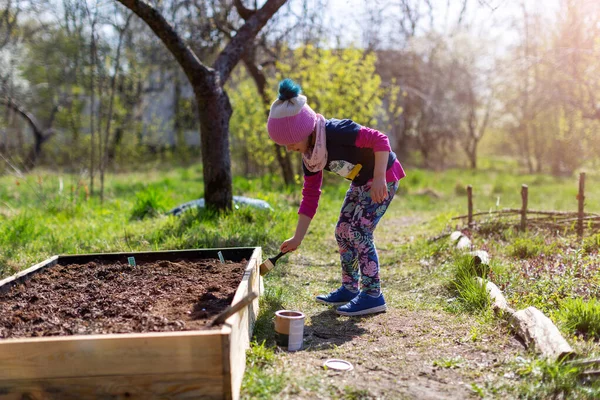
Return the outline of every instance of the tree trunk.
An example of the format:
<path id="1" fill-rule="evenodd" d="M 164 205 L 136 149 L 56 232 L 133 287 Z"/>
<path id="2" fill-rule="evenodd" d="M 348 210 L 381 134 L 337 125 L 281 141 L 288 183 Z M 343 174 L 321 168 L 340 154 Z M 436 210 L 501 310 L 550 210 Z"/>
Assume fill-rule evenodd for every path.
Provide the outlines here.
<path id="1" fill-rule="evenodd" d="M 470 167 L 471 169 L 476 170 L 477 168 L 477 156 L 476 145 L 474 145 L 470 152 L 469 156 L 470 162 Z"/>
<path id="2" fill-rule="evenodd" d="M 280 168 L 281 168 L 282 176 L 284 180 L 286 186 L 291 186 L 294 182 L 294 175 L 292 162 L 290 153 L 284 150 L 284 147 L 279 145 L 275 143 L 274 148 Z"/>
<path id="3" fill-rule="evenodd" d="M 201 139 L 204 186 L 205 190 L 204 196 L 207 207 L 214 209 L 232 209 L 232 182 L 229 143 L 229 125 L 232 109 L 227 95 L 221 86 L 213 84 L 212 93 L 207 94 L 197 87 L 193 85 L 200 118 Z"/>

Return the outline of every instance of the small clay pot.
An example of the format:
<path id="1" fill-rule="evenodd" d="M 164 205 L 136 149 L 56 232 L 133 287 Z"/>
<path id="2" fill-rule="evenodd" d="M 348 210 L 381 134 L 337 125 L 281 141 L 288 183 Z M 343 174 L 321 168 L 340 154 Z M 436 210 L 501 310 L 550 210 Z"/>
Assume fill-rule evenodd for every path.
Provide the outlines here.
<path id="1" fill-rule="evenodd" d="M 288 351 L 297 351 L 301 349 L 303 344 L 303 336 L 305 315 L 298 311 L 284 310 L 280 310 L 275 312 L 275 322 L 276 342 L 279 347 Z"/>

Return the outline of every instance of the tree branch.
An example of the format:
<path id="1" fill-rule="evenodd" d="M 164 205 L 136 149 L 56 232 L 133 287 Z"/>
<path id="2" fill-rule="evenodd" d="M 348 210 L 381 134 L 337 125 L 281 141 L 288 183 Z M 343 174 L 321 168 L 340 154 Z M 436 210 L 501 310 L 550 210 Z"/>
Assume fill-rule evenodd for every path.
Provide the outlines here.
<path id="1" fill-rule="evenodd" d="M 41 135 L 43 130 L 35 117 L 30 113 L 25 110 L 24 107 L 19 104 L 14 100 L 10 98 L 1 98 L 0 102 L 9 108 L 21 115 L 25 119 L 32 129 L 35 136 Z"/>
<path id="2" fill-rule="evenodd" d="M 238 13 L 245 21 L 251 18 L 256 12 L 256 10 L 249 9 L 245 7 L 242 1 L 243 0 L 234 0 L 234 4 Z"/>
<path id="3" fill-rule="evenodd" d="M 202 63 L 191 49 L 158 10 L 144 0 L 117 0 L 132 11 L 146 23 L 161 40 L 174 56 L 185 72 L 191 82 L 197 82 L 200 86 L 204 87 L 209 80 L 208 77 L 213 74 L 213 70 Z"/>
<path id="4" fill-rule="evenodd" d="M 287 0 L 268 0 L 263 7 L 256 11 L 237 32 L 236 34 L 219 55 L 213 66 L 219 75 L 221 84 L 225 83 L 234 67 L 240 60 L 248 44 L 255 38 L 258 33 L 266 24 L 273 15 L 285 4 Z M 124 0 L 118 0 L 123 2 Z"/>

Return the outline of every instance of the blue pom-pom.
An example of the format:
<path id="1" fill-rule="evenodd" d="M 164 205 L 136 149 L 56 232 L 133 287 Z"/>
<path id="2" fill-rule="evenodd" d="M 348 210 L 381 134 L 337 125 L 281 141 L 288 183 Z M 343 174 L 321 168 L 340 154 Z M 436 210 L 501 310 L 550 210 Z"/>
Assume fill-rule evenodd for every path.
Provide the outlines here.
<path id="1" fill-rule="evenodd" d="M 291 79 L 288 78 L 281 81 L 279 85 L 279 100 L 284 101 L 289 100 L 297 96 L 301 93 L 301 87 Z"/>

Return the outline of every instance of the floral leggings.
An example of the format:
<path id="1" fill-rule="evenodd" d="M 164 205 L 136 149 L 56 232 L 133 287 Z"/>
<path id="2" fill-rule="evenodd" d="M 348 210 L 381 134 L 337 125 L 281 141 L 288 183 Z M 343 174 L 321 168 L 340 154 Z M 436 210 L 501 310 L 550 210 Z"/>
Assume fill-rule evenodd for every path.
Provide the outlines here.
<path id="1" fill-rule="evenodd" d="M 371 187 L 370 183 L 360 186 L 351 186 L 347 192 L 336 228 L 335 235 L 340 250 L 342 269 L 342 284 L 348 289 L 354 291 L 358 290 L 360 277 L 360 289 L 372 295 L 380 295 L 379 261 L 373 238 L 373 233 L 379 221 L 386 211 L 398 188 L 398 181 L 387 183 L 388 194 L 384 201 L 380 203 L 373 202 L 370 191 Z"/>

